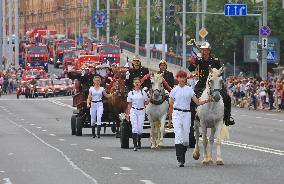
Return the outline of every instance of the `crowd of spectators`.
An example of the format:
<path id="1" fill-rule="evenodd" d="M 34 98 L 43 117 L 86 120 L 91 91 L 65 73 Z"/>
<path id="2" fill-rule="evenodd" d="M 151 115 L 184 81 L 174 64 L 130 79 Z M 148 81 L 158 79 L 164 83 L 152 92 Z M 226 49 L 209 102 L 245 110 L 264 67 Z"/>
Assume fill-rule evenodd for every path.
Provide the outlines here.
<path id="1" fill-rule="evenodd" d="M 230 95 L 231 95 L 233 105 L 241 107 L 247 107 L 257 109 L 268 109 L 270 110 L 277 109 L 280 111 L 284 109 L 284 81 L 276 78 L 270 78 L 269 80 L 263 81 L 261 79 L 241 77 L 230 77 L 226 79 L 226 86 Z"/>
<path id="2" fill-rule="evenodd" d="M 10 65 L 6 70 L 0 70 L 0 83 L 2 94 L 11 94 L 16 92 L 16 88 L 18 83 L 20 80 L 22 74 L 22 70 L 20 69 L 17 70 L 14 65 Z"/>

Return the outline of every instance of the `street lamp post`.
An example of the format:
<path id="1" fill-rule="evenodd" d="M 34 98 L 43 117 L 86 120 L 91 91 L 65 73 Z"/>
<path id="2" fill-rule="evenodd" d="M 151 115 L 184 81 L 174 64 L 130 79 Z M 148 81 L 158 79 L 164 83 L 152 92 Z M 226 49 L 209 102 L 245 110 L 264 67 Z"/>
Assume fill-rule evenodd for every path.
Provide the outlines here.
<path id="1" fill-rule="evenodd" d="M 154 42 L 153 49 L 156 49 L 156 31 L 158 34 L 158 27 L 152 27 L 152 30 L 154 34 Z"/>
<path id="2" fill-rule="evenodd" d="M 176 44 L 176 53 L 178 53 L 179 49 L 179 39 L 182 38 L 182 31 L 180 31 L 179 35 L 177 30 L 176 32 L 175 30 Z"/>
<path id="3" fill-rule="evenodd" d="M 138 55 L 139 53 L 139 43 L 140 35 L 139 37 L 140 31 L 139 32 L 140 27 L 140 23 L 139 14 L 140 16 L 139 9 L 139 0 L 136 0 L 136 22 L 135 20 L 136 25 L 135 40 L 135 54 Z"/>
<path id="4" fill-rule="evenodd" d="M 3 4 L 1 0 L 0 5 L 0 71 L 2 68 L 2 61 L 3 49 L 2 51 L 3 47 L 3 35 L 2 37 L 3 33 L 3 31 L 2 27 L 3 29 L 2 25 L 3 26 L 2 22 L 3 18 L 2 14 L 3 8 L 2 6 Z"/>

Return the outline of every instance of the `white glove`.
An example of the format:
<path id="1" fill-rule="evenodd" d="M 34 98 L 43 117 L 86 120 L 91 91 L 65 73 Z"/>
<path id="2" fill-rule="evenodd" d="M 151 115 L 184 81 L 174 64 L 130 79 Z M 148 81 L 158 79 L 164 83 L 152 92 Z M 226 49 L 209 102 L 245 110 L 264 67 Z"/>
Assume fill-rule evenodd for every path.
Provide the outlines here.
<path id="1" fill-rule="evenodd" d="M 148 89 L 149 88 L 145 87 L 144 86 L 143 91 L 147 91 Z"/>
<path id="2" fill-rule="evenodd" d="M 202 58 L 202 54 L 200 53 L 198 53 L 197 56 L 198 58 Z"/>
<path id="3" fill-rule="evenodd" d="M 129 71 L 126 72 L 126 77 L 124 77 L 128 80 L 130 75 Z"/>

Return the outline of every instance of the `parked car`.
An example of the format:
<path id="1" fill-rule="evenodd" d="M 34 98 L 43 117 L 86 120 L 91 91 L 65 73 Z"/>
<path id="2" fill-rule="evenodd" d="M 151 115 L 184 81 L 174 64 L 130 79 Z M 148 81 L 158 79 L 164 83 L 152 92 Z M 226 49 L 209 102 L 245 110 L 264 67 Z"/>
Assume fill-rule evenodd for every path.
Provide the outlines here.
<path id="1" fill-rule="evenodd" d="M 68 86 L 65 79 L 63 78 L 59 79 L 53 79 L 52 82 L 54 93 L 55 96 L 62 95 L 67 96 L 68 94 Z"/>

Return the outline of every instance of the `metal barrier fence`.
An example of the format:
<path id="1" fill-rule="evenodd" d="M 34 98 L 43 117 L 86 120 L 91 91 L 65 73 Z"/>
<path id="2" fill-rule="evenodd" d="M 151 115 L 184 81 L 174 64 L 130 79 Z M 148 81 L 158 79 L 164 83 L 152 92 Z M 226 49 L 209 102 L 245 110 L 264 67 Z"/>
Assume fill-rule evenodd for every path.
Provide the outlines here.
<path id="1" fill-rule="evenodd" d="M 166 56 L 166 60 L 167 62 L 178 66 L 182 66 L 182 58 L 181 56 L 171 55 L 167 53 Z M 135 53 L 135 45 L 125 41 L 121 41 L 120 43 L 120 47 L 123 49 L 133 53 Z M 150 52 L 150 57 L 156 59 L 161 60 L 162 58 L 162 51 L 155 49 L 151 49 Z M 140 46 L 139 49 L 139 55 L 146 57 L 146 48 Z M 189 64 L 187 61 L 187 68 Z"/>

